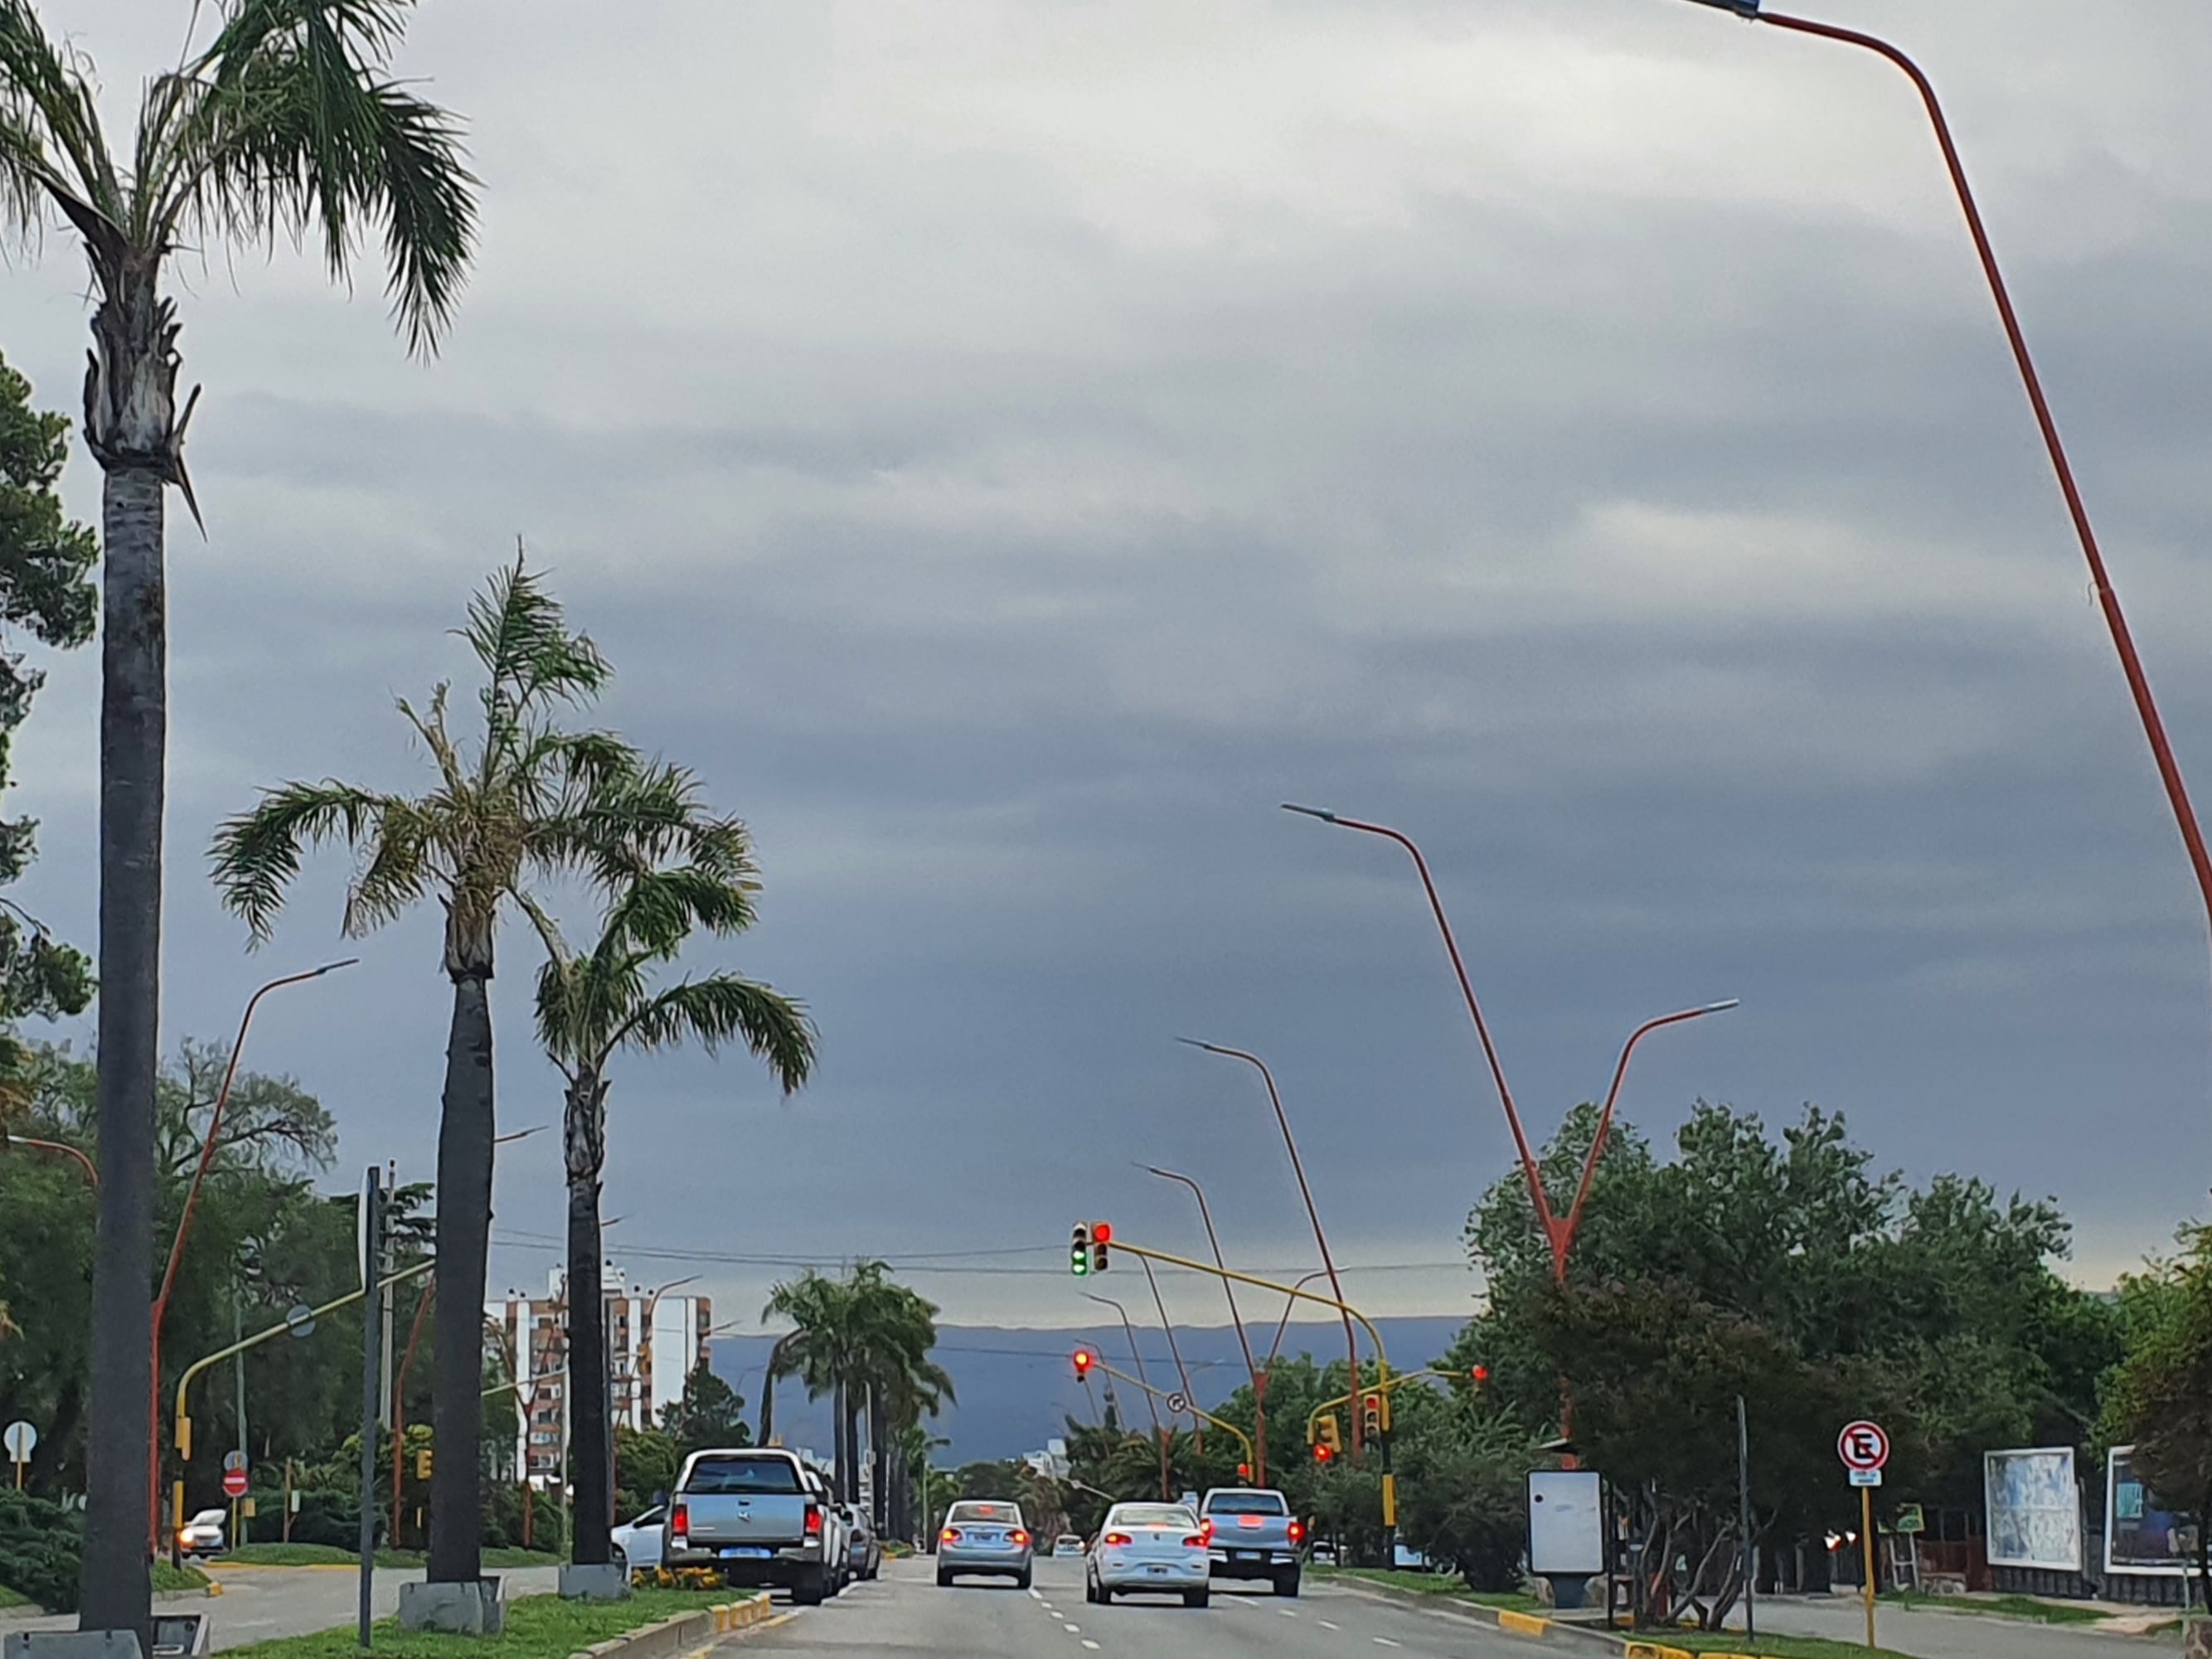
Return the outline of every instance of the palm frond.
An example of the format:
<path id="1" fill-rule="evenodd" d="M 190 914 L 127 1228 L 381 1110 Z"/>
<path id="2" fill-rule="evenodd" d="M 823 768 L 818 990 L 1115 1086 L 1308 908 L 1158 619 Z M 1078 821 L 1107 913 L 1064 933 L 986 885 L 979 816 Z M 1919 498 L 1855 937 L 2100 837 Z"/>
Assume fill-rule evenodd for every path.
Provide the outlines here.
<path id="1" fill-rule="evenodd" d="M 88 76 L 46 33 L 29 0 L 0 0 L 0 206 L 21 232 L 36 229 L 40 193 L 59 204 L 89 240 L 115 238 L 122 195 Z"/>
<path id="2" fill-rule="evenodd" d="M 387 796 L 379 808 L 368 855 L 349 888 L 343 927 L 349 936 L 360 936 L 392 920 L 424 896 L 431 880 L 441 872 L 438 857 L 444 843 L 454 838 L 432 805 Z"/>
<path id="3" fill-rule="evenodd" d="M 816 1032 L 801 1004 L 765 986 L 732 974 L 718 974 L 670 987 L 633 1012 L 617 1030 L 614 1043 L 648 1051 L 696 1039 L 712 1053 L 726 1042 L 739 1042 L 770 1067 L 787 1095 L 805 1085 L 815 1060 Z"/>
<path id="4" fill-rule="evenodd" d="M 487 709 L 502 726 L 519 726 L 523 711 L 553 701 L 578 705 L 594 698 L 612 677 L 611 665 L 586 635 L 568 632 L 563 610 L 518 553 L 515 562 L 494 574 L 488 591 L 471 599 L 466 625 L 459 631 L 487 672 L 488 682 L 483 696 Z"/>
<path id="5" fill-rule="evenodd" d="M 225 907 L 245 920 L 256 942 L 267 939 L 290 882 L 298 874 L 304 849 L 337 839 L 360 848 L 375 831 L 392 799 L 331 780 L 318 785 L 294 781 L 264 792 L 258 807 L 222 823 L 210 848 L 212 875 Z"/>
<path id="6" fill-rule="evenodd" d="M 162 240 L 193 223 L 243 240 L 317 231 L 331 276 L 344 281 L 364 226 L 380 226 L 392 308 L 415 355 L 434 354 L 458 300 L 476 238 L 476 179 L 467 167 L 459 121 L 389 76 L 388 67 L 410 7 L 404 0 L 229 0 L 226 22 L 204 53 L 149 89 L 141 130 L 157 136 L 142 158 L 142 187 L 156 204 L 155 232 Z"/>
<path id="7" fill-rule="evenodd" d="M 702 928 L 722 936 L 749 930 L 755 921 L 750 887 L 730 883 L 720 872 L 684 865 L 647 871 L 624 884 L 610 906 L 594 957 L 610 962 L 630 957 L 672 957 L 692 932 Z"/>

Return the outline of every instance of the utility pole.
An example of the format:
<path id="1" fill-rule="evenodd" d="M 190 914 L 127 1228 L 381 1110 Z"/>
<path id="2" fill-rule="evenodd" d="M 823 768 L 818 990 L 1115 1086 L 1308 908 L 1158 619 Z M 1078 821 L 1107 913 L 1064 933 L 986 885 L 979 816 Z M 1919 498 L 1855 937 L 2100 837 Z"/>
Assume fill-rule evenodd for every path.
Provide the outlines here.
<path id="1" fill-rule="evenodd" d="M 1751 1505 L 1747 1409 L 1744 1397 L 1739 1395 L 1736 1401 L 1739 1451 L 1739 1512 L 1747 1641 L 1755 1638 L 1755 1577 Z"/>
<path id="2" fill-rule="evenodd" d="M 380 1284 L 384 1251 L 384 1194 L 380 1172 L 373 1164 L 367 1171 L 362 1194 L 363 1281 L 368 1289 L 363 1312 L 363 1378 L 361 1425 L 357 1643 L 365 1652 L 371 1645 L 377 1505 L 374 1495 L 378 1444 L 378 1413 L 382 1372 L 380 1352 L 385 1294 Z"/>
<path id="3" fill-rule="evenodd" d="M 243 1467 L 251 1468 L 246 1462 L 247 1447 L 245 1355 L 241 1350 L 234 1360 L 234 1397 L 236 1427 L 236 1449 Z M 229 1542 L 234 1548 L 246 1541 L 242 1532 L 244 1499 L 233 1499 Z M 242 1299 L 242 1289 L 234 1280 L 233 1287 L 234 1342 L 244 1344 Z"/>

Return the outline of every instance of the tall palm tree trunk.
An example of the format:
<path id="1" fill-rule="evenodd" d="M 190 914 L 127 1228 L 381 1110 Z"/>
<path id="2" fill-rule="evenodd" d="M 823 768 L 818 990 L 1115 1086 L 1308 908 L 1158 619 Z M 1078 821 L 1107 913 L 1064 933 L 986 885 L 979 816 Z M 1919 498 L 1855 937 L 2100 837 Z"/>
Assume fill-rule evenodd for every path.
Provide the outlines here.
<path id="1" fill-rule="evenodd" d="M 81 1628 L 136 1631 L 143 1652 L 153 1652 L 149 1527 L 153 1510 L 150 1263 L 152 1260 L 166 728 L 166 607 L 163 571 L 163 474 L 145 462 L 118 464 L 106 471 L 100 850 L 98 1050 L 96 1090 L 100 1185 L 93 1283 L 86 1522 L 80 1574 Z"/>
<path id="2" fill-rule="evenodd" d="M 435 1366 L 433 1385 L 434 1460 L 427 1579 L 433 1583 L 473 1583 L 481 1578 L 481 1462 L 483 1323 L 495 1124 L 492 1031 L 487 991 L 493 964 L 490 937 L 457 942 L 449 933 L 447 968 L 455 987 L 437 1154 Z M 526 1350 L 517 1370 L 531 1364 Z"/>
<path id="3" fill-rule="evenodd" d="M 790 1347 L 797 1334 L 790 1333 L 778 1339 L 772 1347 L 764 1370 L 757 1444 L 765 1447 L 773 1444 L 775 1389 Z"/>
<path id="4" fill-rule="evenodd" d="M 885 1449 L 888 1435 L 887 1413 L 880 1388 L 872 1384 L 868 1395 L 869 1436 L 873 1478 L 872 1483 L 872 1520 L 874 1531 L 879 1538 L 885 1531 L 890 1508 L 890 1472 L 891 1466 Z"/>
<path id="5" fill-rule="evenodd" d="M 611 1434 L 599 1206 L 605 1154 L 605 1081 L 586 1069 L 568 1088 L 564 1119 L 564 1149 L 568 1176 L 568 1298 L 571 1462 L 575 1495 L 572 1560 L 580 1565 L 604 1565 L 611 1559 Z M 650 1333 L 633 1333 L 632 1352 L 638 1352 Z"/>
<path id="6" fill-rule="evenodd" d="M 840 1501 L 851 1501 L 852 1458 L 850 1439 L 851 1421 L 847 1408 L 847 1385 L 842 1376 L 835 1382 L 832 1392 L 834 1460 L 836 1466 L 835 1493 Z"/>

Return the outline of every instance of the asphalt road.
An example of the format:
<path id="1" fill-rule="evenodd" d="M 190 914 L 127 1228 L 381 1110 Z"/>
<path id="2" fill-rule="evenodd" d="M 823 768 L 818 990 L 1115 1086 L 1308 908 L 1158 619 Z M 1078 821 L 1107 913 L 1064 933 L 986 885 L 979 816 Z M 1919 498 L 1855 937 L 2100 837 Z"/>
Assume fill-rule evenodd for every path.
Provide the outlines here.
<path id="1" fill-rule="evenodd" d="M 1089 1654 L 1130 1656 L 1133 1659 L 1346 1659 L 1395 1652 L 1411 1659 L 1526 1659 L 1533 1645 L 1468 1620 L 1309 1585 L 1297 1600 L 1275 1598 L 1264 1588 L 1216 1588 L 1210 1607 L 1187 1609 L 1176 1599 L 1150 1599 L 1095 1607 L 1084 1601 L 1080 1561 L 1047 1559 L 1036 1563 L 1034 1588 L 1030 1593 L 980 1580 L 939 1589 L 928 1560 L 886 1563 L 882 1580 L 849 1588 L 842 1597 L 728 1646 L 729 1659 L 764 1655 L 944 1655 L 949 1659 L 1083 1659 Z"/>
<path id="2" fill-rule="evenodd" d="M 212 1571 L 224 1594 L 216 1597 L 190 1596 L 157 1603 L 156 1612 L 204 1612 L 212 1616 L 211 1644 L 218 1650 L 268 1639 L 350 1626 L 356 1618 L 358 1581 L 354 1569 L 336 1567 L 217 1567 Z M 504 1597 L 549 1593 L 556 1588 L 556 1571 L 548 1567 L 500 1572 Z M 421 1579 L 422 1571 L 386 1569 L 375 1574 L 374 1609 L 379 1618 L 396 1613 L 401 1583 Z M 76 1615 L 6 1620 L 0 1631 L 75 1630 Z"/>

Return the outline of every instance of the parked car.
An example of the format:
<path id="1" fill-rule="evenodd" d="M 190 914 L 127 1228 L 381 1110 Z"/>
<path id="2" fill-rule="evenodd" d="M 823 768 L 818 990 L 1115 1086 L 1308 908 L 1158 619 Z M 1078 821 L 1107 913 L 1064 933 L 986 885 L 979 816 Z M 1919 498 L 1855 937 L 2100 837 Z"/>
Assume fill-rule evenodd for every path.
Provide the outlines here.
<path id="1" fill-rule="evenodd" d="M 818 1478 L 792 1452 L 776 1449 L 730 1449 L 698 1451 L 687 1459 L 681 1471 L 666 1524 L 663 1563 L 670 1568 L 709 1567 L 721 1571 L 729 1584 L 741 1588 L 786 1587 L 799 1606 L 817 1606 L 838 1588 L 842 1529 Z"/>
<path id="2" fill-rule="evenodd" d="M 828 1596 L 840 1595 L 853 1578 L 848 1562 L 848 1527 L 846 1507 L 835 1494 L 827 1478 L 811 1468 L 805 1476 L 809 1488 L 823 1510 L 823 1554 L 830 1565 Z"/>
<path id="3" fill-rule="evenodd" d="M 614 1547 L 626 1568 L 633 1571 L 661 1565 L 668 1510 L 665 1504 L 645 1510 L 632 1520 L 613 1528 L 611 1535 Z"/>
<path id="4" fill-rule="evenodd" d="M 183 1554 L 204 1556 L 223 1553 L 228 1547 L 225 1529 L 227 1516 L 223 1509 L 213 1508 L 197 1512 L 179 1528 L 178 1537 L 179 1552 Z"/>
<path id="5" fill-rule="evenodd" d="M 1080 1556 L 1085 1551 L 1085 1540 L 1079 1535 L 1070 1533 L 1061 1534 L 1054 1541 L 1052 1553 L 1055 1556 Z"/>
<path id="6" fill-rule="evenodd" d="M 1200 1517 L 1207 1523 L 1211 1577 L 1237 1580 L 1269 1580 L 1278 1596 L 1295 1597 L 1299 1594 L 1306 1531 L 1281 1492 L 1268 1489 L 1222 1488 L 1207 1491 L 1199 1508 Z"/>
<path id="7" fill-rule="evenodd" d="M 881 1540 L 875 1533 L 869 1516 L 856 1506 L 848 1505 L 843 1509 L 848 1535 L 848 1560 L 850 1574 L 855 1580 L 874 1580 L 879 1576 L 882 1557 Z"/>
<path id="8" fill-rule="evenodd" d="M 1033 1577 L 1033 1546 L 1018 1504 L 997 1500 L 961 1500 L 951 1504 L 938 1539 L 937 1581 L 939 1587 L 950 1586 L 959 1575 L 1012 1577 L 1019 1589 L 1029 1589 Z"/>
<path id="9" fill-rule="evenodd" d="M 1109 1603 L 1116 1594 L 1180 1594 L 1187 1607 L 1204 1607 L 1210 1600 L 1210 1564 L 1206 1534 L 1196 1515 L 1185 1506 L 1153 1504 L 1116 1504 L 1109 1511 L 1094 1545 L 1086 1556 L 1085 1600 L 1094 1603 Z"/>

